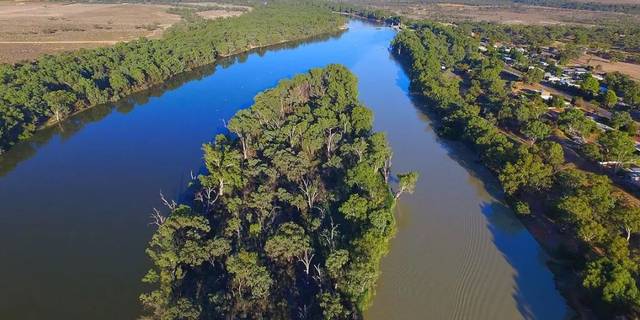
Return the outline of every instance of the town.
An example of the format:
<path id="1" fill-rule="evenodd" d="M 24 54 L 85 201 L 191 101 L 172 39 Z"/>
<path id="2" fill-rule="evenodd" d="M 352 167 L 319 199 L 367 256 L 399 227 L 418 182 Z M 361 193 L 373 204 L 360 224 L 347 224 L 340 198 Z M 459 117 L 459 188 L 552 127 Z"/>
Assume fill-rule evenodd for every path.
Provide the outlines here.
<path id="1" fill-rule="evenodd" d="M 561 63 L 561 48 L 550 46 L 541 46 L 532 51 L 529 46 L 497 42 L 493 43 L 485 38 L 480 43 L 479 50 L 485 54 L 493 50 L 499 53 L 505 65 L 503 72 L 504 79 L 514 81 L 513 93 L 541 99 L 547 105 L 546 118 L 549 122 L 557 125 L 562 113 L 571 109 L 581 110 L 585 118 L 593 124 L 592 128 L 583 134 L 575 131 L 555 132 L 554 139 L 562 145 L 566 152 L 575 155 L 573 163 L 581 163 L 582 167 L 608 174 L 616 184 L 637 196 L 640 195 L 640 137 L 638 133 L 638 124 L 640 113 L 637 98 L 640 94 L 640 85 L 628 75 L 618 72 L 606 73 L 599 64 L 595 66 L 574 61 Z M 623 137 L 617 153 L 624 153 L 624 158 L 610 157 L 605 155 L 589 153 L 598 142 L 598 134 L 610 131 L 624 131 L 629 137 Z M 586 49 L 577 54 L 584 55 L 588 53 Z M 632 145 L 634 152 L 628 152 Z M 625 82 L 622 87 L 619 82 Z"/>

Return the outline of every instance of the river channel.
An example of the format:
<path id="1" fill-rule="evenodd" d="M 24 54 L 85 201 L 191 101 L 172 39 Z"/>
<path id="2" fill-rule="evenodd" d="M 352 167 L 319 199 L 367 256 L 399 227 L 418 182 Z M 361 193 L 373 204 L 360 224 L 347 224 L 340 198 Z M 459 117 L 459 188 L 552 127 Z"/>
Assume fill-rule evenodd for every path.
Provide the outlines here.
<path id="1" fill-rule="evenodd" d="M 376 130 L 386 131 L 394 152 L 393 164 L 396 171 L 417 170 L 421 175 L 415 194 L 403 197 L 398 206 L 398 232 L 384 261 L 376 296 L 365 316 L 369 319 L 564 319 L 569 312 L 565 301 L 555 287 L 543 250 L 503 203 L 494 178 L 473 161 L 474 155 L 458 144 L 438 138 L 422 104 L 409 96 L 409 81 L 401 65 L 387 51 L 395 30 L 353 20 L 345 33 L 245 54 L 173 79 L 162 86 L 114 104 L 97 107 L 77 115 L 59 125 L 39 132 L 29 141 L 20 144 L 0 158 L 0 319 L 136 319 L 141 313 L 138 296 L 145 289 L 140 280 L 150 265 L 144 251 L 153 229 L 149 224 L 152 207 L 160 207 L 159 194 L 179 200 L 192 173 L 202 169 L 201 145 L 224 130 L 224 124 L 238 109 L 250 106 L 254 95 L 277 84 L 278 80 L 332 63 L 344 64 L 359 77 L 360 99 L 374 111 Z"/>

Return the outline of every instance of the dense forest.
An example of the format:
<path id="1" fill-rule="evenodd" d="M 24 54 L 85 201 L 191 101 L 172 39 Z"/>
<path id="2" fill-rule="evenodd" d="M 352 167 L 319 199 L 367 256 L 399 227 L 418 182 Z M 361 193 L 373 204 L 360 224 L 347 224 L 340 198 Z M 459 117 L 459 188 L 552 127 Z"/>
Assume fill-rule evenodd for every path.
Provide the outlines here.
<path id="1" fill-rule="evenodd" d="M 197 67 L 215 62 L 218 57 L 231 55 L 257 47 L 306 38 L 315 35 L 338 31 L 345 23 L 345 19 L 317 6 L 290 4 L 261 5 L 239 17 L 213 20 L 202 20 L 178 25 L 170 29 L 161 40 L 142 39 L 105 48 L 78 51 L 54 56 L 45 56 L 35 61 L 12 65 L 0 64 L 0 153 L 18 141 L 29 137 L 40 126 L 61 120 L 73 113 L 95 105 L 117 100 L 127 95 L 163 81 L 175 75 Z"/>
<path id="2" fill-rule="evenodd" d="M 513 209 L 525 219 L 542 219 L 553 222 L 561 230 L 567 230 L 569 241 L 560 245 L 557 253 L 566 261 L 563 283 L 576 283 L 570 290 L 583 292 L 588 305 L 604 318 L 612 318 L 616 315 L 637 315 L 640 302 L 638 256 L 635 241 L 640 229 L 640 209 L 612 185 L 608 177 L 580 170 L 565 162 L 563 147 L 551 138 L 554 129 L 569 135 L 597 136 L 596 142 L 587 144 L 591 149 L 611 160 L 625 161 L 633 156 L 634 141 L 624 132 L 616 130 L 598 133 L 594 123 L 577 108 L 567 108 L 556 121 L 544 117 L 548 106 L 540 98 L 512 94 L 507 83 L 500 76 L 503 66 L 499 56 L 491 53 L 482 56 L 477 50 L 478 44 L 464 29 L 437 24 L 417 22 L 398 34 L 392 44 L 394 52 L 409 66 L 412 90 L 429 100 L 432 110 L 442 117 L 442 126 L 439 131 L 446 136 L 464 141 L 477 151 L 482 162 L 496 174 Z"/>
<path id="3" fill-rule="evenodd" d="M 384 134 L 372 132 L 373 113 L 358 101 L 357 79 L 345 67 L 331 65 L 280 82 L 278 86 L 257 96 L 252 107 L 238 112 L 228 123 L 229 134 L 217 136 L 214 143 L 203 145 L 206 172 L 193 181 L 194 201 L 190 207 L 166 201 L 171 211 L 166 217 L 157 211 L 154 216 L 158 228 L 147 251 L 155 266 L 143 280 L 156 285 L 157 289 L 140 297 L 151 319 L 233 319 L 237 318 L 300 319 L 314 318 L 337 319 L 360 318 L 371 299 L 379 273 L 379 263 L 395 230 L 394 206 L 399 194 L 413 191 L 417 178 L 417 173 L 400 174 L 396 179 L 390 174 L 391 152 Z M 394 192 L 390 186 L 391 181 L 398 181 Z"/>

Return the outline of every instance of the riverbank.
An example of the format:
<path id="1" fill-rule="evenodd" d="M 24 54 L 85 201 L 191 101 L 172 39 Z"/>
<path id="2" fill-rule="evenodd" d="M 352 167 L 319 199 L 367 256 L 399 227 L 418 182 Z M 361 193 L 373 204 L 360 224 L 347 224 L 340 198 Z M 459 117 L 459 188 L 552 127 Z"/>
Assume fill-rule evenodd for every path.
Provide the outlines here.
<path id="1" fill-rule="evenodd" d="M 221 57 L 244 52 L 254 47 L 261 47 L 299 40 L 337 31 L 345 24 L 345 18 L 314 6 L 292 4 L 262 6 L 238 17 L 177 25 L 166 32 L 162 39 L 150 40 L 145 38 L 108 47 L 72 52 L 54 56 L 46 56 L 29 63 L 2 66 L 3 80 L 0 84 L 0 92 L 6 92 L 0 102 L 3 106 L 4 121 L 0 122 L 0 149 L 6 150 L 19 141 L 27 139 L 39 128 L 50 125 L 81 110 L 91 108 L 97 105 L 116 101 L 165 81 L 177 75 L 214 62 Z"/>
<path id="2" fill-rule="evenodd" d="M 530 215 L 519 215 L 515 213 L 515 209 L 504 199 L 500 199 L 509 209 L 511 215 L 521 222 L 527 231 L 541 247 L 549 259 L 544 263 L 554 276 L 553 278 L 556 288 L 566 300 L 574 313 L 579 315 L 579 319 L 588 320 L 598 320 L 597 316 L 584 302 L 586 295 L 583 288 L 579 286 L 581 279 L 573 270 L 570 262 L 565 260 L 561 255 L 568 252 L 577 255 L 578 244 L 575 238 L 571 237 L 564 232 L 544 214 L 545 209 L 541 206 L 543 199 L 529 201 L 538 205 L 532 206 Z M 428 108 L 429 103 L 422 94 L 414 91 L 409 93 L 424 107 L 420 109 L 432 122 L 439 137 L 445 140 L 446 144 L 459 143 L 461 147 L 470 151 L 468 155 L 474 157 L 467 160 L 482 166 L 491 176 L 491 184 L 495 184 L 500 191 L 501 197 L 505 196 L 497 176 L 494 172 L 482 164 L 480 157 L 474 153 L 468 144 L 457 140 L 451 140 L 442 130 L 443 126 L 442 119 L 434 110 Z M 401 57 L 398 57 L 408 75 L 409 68 Z M 568 280 L 565 275 L 572 275 Z"/>
<path id="3" fill-rule="evenodd" d="M 584 302 L 588 298 L 584 288 L 580 285 L 582 281 L 581 276 L 574 271 L 570 262 L 562 255 L 579 255 L 578 248 L 580 245 L 575 238 L 570 236 L 559 227 L 555 222 L 550 220 L 545 214 L 545 208 L 541 205 L 544 199 L 531 199 L 530 203 L 538 204 L 532 206 L 530 215 L 516 215 L 529 232 L 545 251 L 551 259 L 547 264 L 553 273 L 556 286 L 571 307 L 578 315 L 579 319 L 586 320 L 596 320 L 598 318 L 591 308 L 587 306 Z"/>
<path id="4" fill-rule="evenodd" d="M 417 110 L 407 94 L 407 76 L 386 49 L 395 34 L 393 30 L 353 20 L 348 33 L 284 45 L 218 61 L 216 67 L 190 73 L 114 105 L 93 108 L 56 126 L 37 133 L 29 142 L 6 153 L 3 161 L 9 166 L 0 178 L 0 241 L 6 244 L 0 255 L 0 271 L 8 276 L 0 293 L 0 319 L 132 319 L 140 316 L 139 293 L 148 290 L 139 280 L 150 267 L 144 251 L 152 230 L 148 219 L 153 207 L 160 208 L 159 191 L 168 199 L 181 200 L 192 173 L 198 172 L 202 163 L 202 144 L 227 131 L 224 125 L 239 110 L 251 105 L 253 97 L 285 78 L 333 63 L 343 63 L 358 76 L 360 100 L 374 111 L 374 129 L 385 132 L 394 152 L 393 165 L 399 172 L 418 169 L 422 176 L 415 194 L 398 201 L 398 231 L 385 258 L 375 298 L 364 319 L 528 319 L 560 320 L 566 309 L 565 302 L 554 287 L 552 275 L 540 260 L 541 249 L 525 229 L 491 195 L 494 191 L 456 162 L 457 158 L 430 129 L 430 121 Z"/>
<path id="5" fill-rule="evenodd" d="M 228 54 L 218 54 L 216 60 L 209 64 L 195 66 L 180 73 L 174 75 L 167 79 L 150 83 L 146 85 L 138 87 L 126 95 L 109 101 L 109 102 L 92 105 L 89 105 L 71 113 L 66 116 L 59 121 L 53 118 L 49 119 L 47 122 L 40 126 L 39 126 L 37 130 L 41 130 L 52 127 L 74 116 L 82 113 L 95 107 L 102 105 L 117 103 L 129 98 L 134 95 L 153 89 L 164 84 L 165 83 L 183 75 L 191 72 L 197 69 L 204 68 L 215 65 L 222 59 L 229 59 L 241 55 L 250 53 L 257 50 L 273 48 L 282 45 L 313 39 L 317 37 L 339 35 L 339 34 L 348 30 L 348 23 L 332 31 L 320 33 L 309 36 L 296 37 L 285 40 L 257 46 L 250 46 L 240 51 L 238 51 Z M 0 148 L 0 155 L 9 150 L 9 149 L 4 150 Z"/>
<path id="6" fill-rule="evenodd" d="M 560 145 L 543 137 L 526 141 L 514 139 L 504 129 L 513 127 L 521 133 L 527 123 L 540 121 L 534 113 L 527 118 L 519 118 L 523 108 L 530 107 L 525 100 L 507 93 L 495 96 L 494 88 L 504 89 L 507 84 L 497 77 L 503 66 L 494 56 L 477 55 L 473 39 L 457 29 L 433 23 L 425 22 L 415 26 L 416 32 L 401 32 L 393 42 L 394 52 L 411 64 L 412 86 L 430 101 L 429 107 L 436 111 L 443 124 L 439 131 L 472 147 L 479 157 L 479 162 L 488 168 L 500 181 L 499 185 L 506 195 L 506 201 L 521 217 L 533 214 L 541 218 L 528 226 L 528 230 L 553 258 L 565 261 L 548 264 L 555 275 L 556 285 L 584 318 L 604 317 L 608 315 L 634 315 L 635 296 L 626 292 L 636 292 L 634 255 L 626 239 L 616 232 L 623 226 L 617 219 L 635 218 L 637 207 L 631 206 L 615 193 L 615 188 L 607 177 L 574 169 L 565 159 Z M 472 95 L 460 85 L 460 80 L 440 70 L 469 64 L 464 70 L 466 84 L 475 81 L 479 86 L 477 95 Z M 621 279 L 617 273 L 611 274 L 610 268 L 620 269 L 628 278 Z"/>

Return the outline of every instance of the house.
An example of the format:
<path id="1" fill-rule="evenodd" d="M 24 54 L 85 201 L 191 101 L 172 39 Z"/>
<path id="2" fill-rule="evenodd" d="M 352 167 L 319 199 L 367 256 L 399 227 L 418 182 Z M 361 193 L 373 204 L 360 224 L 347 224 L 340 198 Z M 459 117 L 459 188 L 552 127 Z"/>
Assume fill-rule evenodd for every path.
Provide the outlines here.
<path id="1" fill-rule="evenodd" d="M 540 93 L 540 97 L 544 100 L 546 101 L 551 99 L 552 97 L 551 93 L 547 91 L 543 90 Z"/>
<path id="2" fill-rule="evenodd" d="M 560 82 L 561 79 L 559 77 L 555 76 L 548 72 L 546 72 L 544 76 L 544 79 L 548 81 L 553 83 Z"/>

